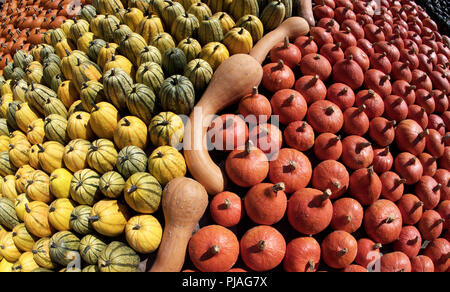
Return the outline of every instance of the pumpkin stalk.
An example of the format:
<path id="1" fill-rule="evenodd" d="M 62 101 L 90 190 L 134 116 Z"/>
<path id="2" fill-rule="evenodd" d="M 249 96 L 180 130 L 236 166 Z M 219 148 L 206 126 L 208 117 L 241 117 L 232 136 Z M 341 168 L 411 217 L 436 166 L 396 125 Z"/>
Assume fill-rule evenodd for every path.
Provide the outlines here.
<path id="1" fill-rule="evenodd" d="M 132 185 L 128 190 L 127 192 L 130 193 L 134 192 L 139 189 L 138 188 L 136 185 Z"/>
<path id="2" fill-rule="evenodd" d="M 338 255 L 343 256 L 347 254 L 348 252 L 348 248 L 344 248 L 338 252 Z"/>
<path id="3" fill-rule="evenodd" d="M 256 86 L 255 85 L 252 89 L 252 95 L 257 95 L 258 93 L 258 87 Z"/>
<path id="4" fill-rule="evenodd" d="M 376 243 L 373 247 L 374 250 L 379 249 L 383 246 L 382 245 L 381 243 Z"/>
<path id="5" fill-rule="evenodd" d="M 250 140 L 248 140 L 245 145 L 244 153 L 247 155 L 249 155 L 251 152 L 254 145 L 252 141 Z"/>
<path id="6" fill-rule="evenodd" d="M 292 172 L 296 170 L 297 168 L 297 163 L 294 161 L 290 160 L 288 166 L 287 166 L 290 172 Z"/>
<path id="7" fill-rule="evenodd" d="M 223 206 L 224 204 L 225 209 L 228 209 L 232 207 L 232 203 L 231 202 L 227 197 L 224 201 Z"/>
<path id="8" fill-rule="evenodd" d="M 284 67 L 284 62 L 280 59 L 278 62 L 278 64 L 272 68 L 272 72 L 279 70 L 282 70 Z"/>
<path id="9" fill-rule="evenodd" d="M 422 201 L 418 201 L 412 208 L 410 211 L 410 214 L 414 213 L 417 209 L 424 206 L 424 203 Z"/>
<path id="10" fill-rule="evenodd" d="M 93 216 L 89 216 L 88 219 L 90 222 L 95 222 L 100 220 L 99 216 L 97 215 Z"/>
<path id="11" fill-rule="evenodd" d="M 385 218 L 382 222 L 384 224 L 388 224 L 392 223 L 395 219 L 393 216 L 389 216 Z"/>
<path id="12" fill-rule="evenodd" d="M 328 116 L 333 114 L 335 110 L 334 110 L 333 106 L 330 106 L 325 109 L 325 114 L 328 115 Z"/>
<path id="13" fill-rule="evenodd" d="M 332 194 L 332 191 L 330 189 L 326 189 L 320 196 L 321 197 L 319 197 L 321 201 L 324 201 L 330 198 Z"/>
<path id="14" fill-rule="evenodd" d="M 213 245 L 210 250 L 211 254 L 215 255 L 219 253 L 220 251 L 220 246 L 218 245 Z"/>
<path id="15" fill-rule="evenodd" d="M 311 272 L 315 269 L 315 265 L 314 261 L 310 259 L 310 261 L 309 259 L 307 265 L 307 269 L 310 273 Z"/>
<path id="16" fill-rule="evenodd" d="M 443 184 L 438 183 L 435 187 L 433 187 L 432 191 L 435 192 L 436 192 L 441 189 L 442 185 Z"/>
<path id="17" fill-rule="evenodd" d="M 445 219 L 441 218 L 437 220 L 436 220 L 431 227 L 432 229 L 445 222 Z"/>
<path id="18" fill-rule="evenodd" d="M 259 250 L 262 251 L 264 251 L 266 247 L 266 242 L 264 240 L 260 240 L 257 245 Z"/>
<path id="19" fill-rule="evenodd" d="M 290 38 L 286 36 L 284 39 L 284 44 L 283 48 L 286 49 L 290 47 L 289 39 Z"/>
<path id="20" fill-rule="evenodd" d="M 272 188 L 273 191 L 276 195 L 278 192 L 279 191 L 284 191 L 285 189 L 285 184 L 282 182 L 275 184 Z"/>

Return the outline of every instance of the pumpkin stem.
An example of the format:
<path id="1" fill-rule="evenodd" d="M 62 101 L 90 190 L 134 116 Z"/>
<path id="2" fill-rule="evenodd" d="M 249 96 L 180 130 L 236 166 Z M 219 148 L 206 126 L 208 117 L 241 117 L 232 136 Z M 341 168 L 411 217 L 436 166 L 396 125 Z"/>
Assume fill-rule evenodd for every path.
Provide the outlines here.
<path id="1" fill-rule="evenodd" d="M 277 65 L 273 67 L 271 71 L 273 72 L 278 70 L 282 70 L 284 67 L 284 62 L 280 59 L 277 64 Z"/>
<path id="2" fill-rule="evenodd" d="M 124 124 L 123 122 L 122 126 L 130 126 L 131 124 L 127 118 L 123 118 Z"/>
<path id="3" fill-rule="evenodd" d="M 245 148 L 244 153 L 247 155 L 249 155 L 251 152 L 254 145 L 252 141 L 250 139 L 248 140 L 247 141 L 245 145 Z"/>
<path id="4" fill-rule="evenodd" d="M 450 137 L 450 135 L 448 134 L 444 136 L 443 136 L 441 140 L 441 142 L 442 144 L 446 142 Z"/>
<path id="5" fill-rule="evenodd" d="M 41 146 L 43 145 L 37 144 L 36 144 L 39 150 L 39 152 L 45 152 L 45 149 Z"/>
<path id="6" fill-rule="evenodd" d="M 310 273 L 311 272 L 315 269 L 315 264 L 313 260 L 311 258 L 310 260 L 308 260 L 307 265 L 307 269 Z"/>
<path id="7" fill-rule="evenodd" d="M 390 75 L 386 74 L 387 75 L 382 76 L 380 80 L 380 85 L 383 85 L 386 81 L 391 80 L 391 79 Z"/>
<path id="8" fill-rule="evenodd" d="M 96 216 L 90 216 L 88 217 L 88 221 L 93 222 L 99 221 L 99 219 L 100 219 L 98 215 L 94 215 Z"/>
<path id="9" fill-rule="evenodd" d="M 306 122 L 303 122 L 301 126 L 298 127 L 296 131 L 299 132 L 304 132 L 306 130 L 307 124 Z"/>
<path id="10" fill-rule="evenodd" d="M 127 192 L 130 193 L 134 192 L 139 189 L 138 188 L 137 186 L 133 184 L 128 190 Z"/>
<path id="11" fill-rule="evenodd" d="M 226 197 L 223 204 L 225 208 L 226 209 L 227 209 L 231 208 L 232 204 L 230 200 L 227 198 Z"/>
<path id="12" fill-rule="evenodd" d="M 296 170 L 297 168 L 297 163 L 295 161 L 291 160 L 290 159 L 288 166 L 287 166 L 289 171 L 292 172 Z"/>
<path id="13" fill-rule="evenodd" d="M 418 134 L 417 138 L 415 140 L 415 144 L 416 144 L 422 140 L 424 138 L 429 135 L 429 131 L 430 130 L 426 129 L 425 130 Z"/>
<path id="14" fill-rule="evenodd" d="M 402 97 L 398 97 L 393 103 L 392 105 L 394 106 L 398 106 L 399 105 L 403 102 L 403 98 Z"/>
<path id="15" fill-rule="evenodd" d="M 282 182 L 275 184 L 272 188 L 273 191 L 276 195 L 278 192 L 279 191 L 284 191 L 285 189 L 285 184 Z"/>
<path id="16" fill-rule="evenodd" d="M 382 245 L 381 243 L 376 243 L 373 247 L 374 250 L 379 249 L 383 246 Z"/>
<path id="17" fill-rule="evenodd" d="M 372 165 L 367 168 L 368 172 L 369 177 L 370 176 L 373 176 L 374 174 L 374 172 L 373 165 Z"/>
<path id="18" fill-rule="evenodd" d="M 340 183 L 336 181 L 337 182 L 333 182 L 332 184 L 336 189 L 340 189 L 341 188 L 341 184 Z"/>
<path id="19" fill-rule="evenodd" d="M 162 152 L 158 150 L 156 154 L 158 158 L 163 158 L 164 157 L 164 153 L 162 153 Z"/>
<path id="20" fill-rule="evenodd" d="M 325 114 L 329 116 L 333 114 L 335 111 L 333 107 L 334 106 L 330 106 L 325 109 Z"/>
<path id="21" fill-rule="evenodd" d="M 392 223 L 395 219 L 393 216 L 389 216 L 385 218 L 382 222 L 384 224 L 388 224 Z"/>
<path id="22" fill-rule="evenodd" d="M 56 210 L 55 207 L 51 206 L 49 208 L 49 212 L 54 212 Z"/>
<path id="23" fill-rule="evenodd" d="M 348 252 L 348 248 L 344 248 L 338 252 L 339 257 L 340 256 L 343 256 L 347 254 Z"/>
<path id="24" fill-rule="evenodd" d="M 140 230 L 141 228 L 142 227 L 138 224 L 135 224 L 132 229 L 135 230 Z"/>
<path id="25" fill-rule="evenodd" d="M 215 255 L 219 253 L 220 251 L 220 246 L 218 245 L 213 245 L 210 249 L 211 254 Z"/>
<path id="26" fill-rule="evenodd" d="M 436 192 L 441 189 L 442 185 L 443 184 L 438 183 L 435 187 L 433 187 L 432 191 L 435 192 Z"/>
<path id="27" fill-rule="evenodd" d="M 93 101 L 91 103 L 94 109 L 97 111 L 100 109 L 98 105 Z"/>
<path id="28" fill-rule="evenodd" d="M 436 220 L 431 227 L 432 229 L 445 222 L 445 219 L 443 218 L 439 218 L 441 219 Z"/>
<path id="29" fill-rule="evenodd" d="M 261 251 L 265 250 L 266 246 L 266 242 L 264 240 L 260 240 L 257 245 L 259 250 Z"/>
<path id="30" fill-rule="evenodd" d="M 363 104 L 357 108 L 356 113 L 359 114 L 360 114 L 368 107 L 364 104 Z"/>
<path id="31" fill-rule="evenodd" d="M 389 146 L 386 146 L 382 152 L 379 153 L 383 156 L 387 156 L 388 155 L 390 150 Z"/>
<path id="32" fill-rule="evenodd" d="M 396 121 L 394 120 L 390 120 L 392 121 L 388 121 L 385 128 L 384 128 L 383 132 L 385 132 L 396 125 Z"/>
<path id="33" fill-rule="evenodd" d="M 295 97 L 294 93 L 293 95 L 292 93 L 286 101 L 287 103 L 291 104 L 293 101 Z"/>
<path id="34" fill-rule="evenodd" d="M 345 219 L 347 223 L 347 224 L 351 222 L 352 221 L 352 217 L 349 215 L 348 214 L 345 218 Z"/>
<path id="35" fill-rule="evenodd" d="M 258 87 L 256 86 L 255 85 L 252 89 L 252 95 L 257 95 L 258 93 Z"/>
<path id="36" fill-rule="evenodd" d="M 320 197 L 321 200 L 324 201 L 328 199 L 329 199 L 332 194 L 332 191 L 329 189 L 325 189 L 327 190 L 323 191 L 322 195 Z"/>
<path id="37" fill-rule="evenodd" d="M 410 211 L 410 214 L 414 213 L 417 209 L 424 206 L 424 203 L 422 201 L 418 201 L 412 208 Z"/>

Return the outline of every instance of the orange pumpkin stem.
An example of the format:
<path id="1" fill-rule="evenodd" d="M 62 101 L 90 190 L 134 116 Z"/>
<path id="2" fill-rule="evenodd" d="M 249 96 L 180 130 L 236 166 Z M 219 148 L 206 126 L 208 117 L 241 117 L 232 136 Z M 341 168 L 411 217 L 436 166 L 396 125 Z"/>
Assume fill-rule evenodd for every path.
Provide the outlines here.
<path id="1" fill-rule="evenodd" d="M 324 201 L 330 198 L 332 194 L 332 191 L 329 189 L 325 189 L 327 190 L 323 191 L 322 195 L 320 197 L 321 200 Z"/>
<path id="2" fill-rule="evenodd" d="M 289 39 L 290 38 L 286 36 L 284 40 L 284 44 L 283 48 L 286 49 L 290 47 Z M 243 31 L 243 28 L 242 29 Z"/>

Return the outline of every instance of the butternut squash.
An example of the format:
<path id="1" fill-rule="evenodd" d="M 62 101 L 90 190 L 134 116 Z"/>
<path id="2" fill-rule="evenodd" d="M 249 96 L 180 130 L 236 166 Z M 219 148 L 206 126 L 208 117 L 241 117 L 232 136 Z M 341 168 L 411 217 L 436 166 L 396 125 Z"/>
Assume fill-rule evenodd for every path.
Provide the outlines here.
<path id="1" fill-rule="evenodd" d="M 218 67 L 202 97 L 191 113 L 190 118 L 185 128 L 184 145 L 184 154 L 188 168 L 191 174 L 197 181 L 203 185 L 208 193 L 214 195 L 225 190 L 226 182 L 226 177 L 220 167 L 213 162 L 208 152 L 207 147 L 206 133 L 214 114 L 239 101 L 241 97 L 252 92 L 252 88 L 259 85 L 262 79 L 263 74 L 261 65 L 270 50 L 278 43 L 284 40 L 285 37 L 293 38 L 308 33 L 309 29 L 308 23 L 302 17 L 291 17 L 283 22 L 280 26 L 260 39 L 251 51 L 249 55 L 243 54 L 236 54 L 227 59 Z"/>
<path id="2" fill-rule="evenodd" d="M 198 222 L 205 212 L 208 205 L 208 195 L 204 187 L 199 183 L 192 179 L 184 177 L 179 177 L 170 181 L 165 187 L 163 191 L 161 204 L 165 219 L 164 231 L 161 243 L 158 250 L 157 256 L 149 272 L 180 272 L 183 266 L 188 243 Z"/>

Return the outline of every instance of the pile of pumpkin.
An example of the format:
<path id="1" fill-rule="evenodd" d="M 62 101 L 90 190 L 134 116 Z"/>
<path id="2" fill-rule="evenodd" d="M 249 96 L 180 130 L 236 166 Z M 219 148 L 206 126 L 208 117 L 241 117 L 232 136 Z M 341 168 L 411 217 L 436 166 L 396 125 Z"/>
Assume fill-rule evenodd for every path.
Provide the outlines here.
<path id="1" fill-rule="evenodd" d="M 242 98 L 237 107 L 230 108 L 214 121 L 210 131 L 211 141 L 226 141 L 222 144 L 216 143 L 216 149 L 235 149 L 213 155 L 231 182 L 225 192 L 215 194 L 209 206 L 209 213 L 216 224 L 205 226 L 194 234 L 189 243 L 188 253 L 192 264 L 187 270 L 216 271 L 324 271 L 366 272 L 371 271 L 449 271 L 450 265 L 450 139 L 450 117 L 448 94 L 450 90 L 450 50 L 447 39 L 439 34 L 435 24 L 414 1 L 381 1 L 380 14 L 374 14 L 373 2 L 341 0 L 318 1 L 313 10 L 318 26 L 311 28 L 309 35 L 286 40 L 272 49 L 264 65 L 261 86 Z M 278 117 L 280 126 L 274 122 L 273 117 Z M 247 119 L 250 115 L 261 120 Z"/>
<path id="2" fill-rule="evenodd" d="M 189 113 L 209 82 L 215 69 L 232 54 L 248 52 L 267 30 L 274 28 L 290 15 L 291 7 L 285 7 L 290 1 L 275 1 L 263 6 L 260 21 L 257 1 L 236 2 L 232 5 L 227 1 L 210 1 L 208 5 L 199 1 L 119 1 L 102 0 L 77 6 L 71 1 L 12 1 L 4 5 L 2 13 L 10 15 L 0 32 L 8 46 L 2 49 L 0 84 L 1 95 L 0 116 L 0 174 L 2 178 L 0 188 L 0 271 L 31 271 L 66 270 L 67 265 L 76 264 L 69 271 L 136 271 L 143 255 L 155 252 L 161 241 L 162 227 L 155 215 L 159 209 L 162 189 L 171 179 L 186 175 L 186 166 L 183 156 L 176 148 L 183 139 L 184 125 L 179 115 Z"/>

